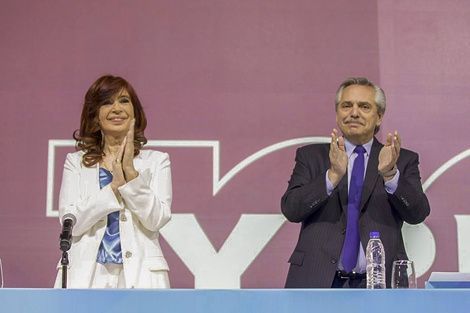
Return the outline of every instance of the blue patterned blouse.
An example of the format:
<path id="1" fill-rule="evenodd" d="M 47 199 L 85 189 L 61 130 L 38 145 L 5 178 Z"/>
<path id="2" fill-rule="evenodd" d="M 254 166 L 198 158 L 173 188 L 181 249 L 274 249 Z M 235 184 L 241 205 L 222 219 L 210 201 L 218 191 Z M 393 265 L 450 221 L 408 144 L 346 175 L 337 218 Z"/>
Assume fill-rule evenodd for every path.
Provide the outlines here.
<path id="1" fill-rule="evenodd" d="M 109 263 L 122 264 L 122 255 L 120 238 L 119 227 L 119 211 L 108 214 L 107 219 L 107 227 L 100 246 L 98 251 L 97 262 L 102 264 Z M 103 168 L 99 168 L 99 172 L 100 188 L 103 188 L 111 182 L 113 177 L 111 172 Z"/>

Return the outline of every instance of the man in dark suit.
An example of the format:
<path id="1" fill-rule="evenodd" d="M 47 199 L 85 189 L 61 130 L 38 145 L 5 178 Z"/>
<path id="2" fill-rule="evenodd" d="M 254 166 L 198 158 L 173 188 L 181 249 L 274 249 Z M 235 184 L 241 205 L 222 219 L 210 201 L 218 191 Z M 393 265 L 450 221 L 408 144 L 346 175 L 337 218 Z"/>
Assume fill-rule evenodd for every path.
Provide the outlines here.
<path id="1" fill-rule="evenodd" d="M 297 150 L 296 163 L 287 190 L 281 200 L 282 212 L 290 222 L 302 223 L 298 242 L 289 260 L 290 266 L 285 288 L 362 288 L 366 287 L 365 276 L 365 252 L 370 232 L 378 230 L 385 249 L 386 281 L 389 288 L 393 260 L 407 259 L 401 231 L 403 223 L 416 224 L 423 222 L 430 212 L 429 203 L 422 189 L 418 166 L 419 162 L 417 153 L 401 148 L 401 140 L 398 133 L 388 134 L 384 145 L 373 136 L 378 132 L 386 107 L 384 91 L 365 78 L 358 77 L 348 79 L 341 84 L 337 92 L 335 101 L 336 111 L 336 122 L 343 135 L 340 136 L 335 128 L 331 135 L 331 144 L 316 144 L 302 147 Z M 361 176 L 361 187 L 353 187 L 355 160 L 360 157 L 363 161 Z M 353 214 L 353 196 L 347 194 L 350 188 L 357 188 L 356 215 Z"/>

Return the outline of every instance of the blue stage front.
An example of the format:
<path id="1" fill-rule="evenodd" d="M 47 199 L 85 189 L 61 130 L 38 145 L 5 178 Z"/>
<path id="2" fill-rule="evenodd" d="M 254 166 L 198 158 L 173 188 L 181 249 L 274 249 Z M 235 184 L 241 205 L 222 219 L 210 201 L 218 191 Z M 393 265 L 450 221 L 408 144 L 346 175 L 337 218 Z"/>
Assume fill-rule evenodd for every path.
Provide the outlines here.
<path id="1" fill-rule="evenodd" d="M 261 289 L 257 290 L 190 290 L 186 289 L 158 290 L 65 290 L 43 289 L 7 289 L 0 289 L 0 313 L 81 312 L 97 312 L 128 313 L 142 312 L 205 313 L 215 312 L 219 313 L 252 312 L 319 312 L 323 313 L 334 312 L 362 313 L 367 312 L 381 313 L 412 312 L 424 312 L 428 313 L 439 312 L 470 312 L 470 289 L 429 289 L 407 290 L 308 290 L 304 289 L 296 290 Z"/>

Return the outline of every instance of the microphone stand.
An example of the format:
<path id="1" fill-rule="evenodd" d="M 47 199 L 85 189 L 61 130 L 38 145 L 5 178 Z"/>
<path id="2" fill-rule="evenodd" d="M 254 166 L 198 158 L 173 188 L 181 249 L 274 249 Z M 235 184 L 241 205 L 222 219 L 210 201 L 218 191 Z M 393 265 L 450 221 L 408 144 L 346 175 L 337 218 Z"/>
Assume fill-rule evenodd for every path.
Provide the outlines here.
<path id="1" fill-rule="evenodd" d="M 72 219 L 65 219 L 63 223 L 63 228 L 62 232 L 59 237 L 59 247 L 62 252 L 61 262 L 62 270 L 62 288 L 65 289 L 67 288 L 67 274 L 69 262 L 68 256 L 68 252 L 67 252 L 70 248 L 72 244 L 72 229 L 74 222 Z"/>
<path id="2" fill-rule="evenodd" d="M 67 288 L 67 274 L 69 262 L 68 257 L 68 253 L 67 251 L 63 251 L 62 254 L 61 262 L 62 268 L 62 288 L 65 289 Z"/>

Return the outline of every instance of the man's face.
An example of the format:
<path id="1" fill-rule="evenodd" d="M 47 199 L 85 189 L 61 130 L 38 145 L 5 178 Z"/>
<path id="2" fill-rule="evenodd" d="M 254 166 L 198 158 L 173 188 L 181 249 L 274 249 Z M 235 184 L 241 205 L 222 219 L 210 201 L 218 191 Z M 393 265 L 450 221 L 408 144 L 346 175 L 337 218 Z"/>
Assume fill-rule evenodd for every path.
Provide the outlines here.
<path id="1" fill-rule="evenodd" d="M 336 121 L 345 138 L 354 144 L 359 145 L 365 144 L 373 138 L 375 127 L 380 125 L 383 115 L 377 113 L 377 106 L 375 102 L 375 92 L 374 88 L 368 86 L 352 85 L 344 89 L 339 103 L 337 107 L 336 116 Z"/>

